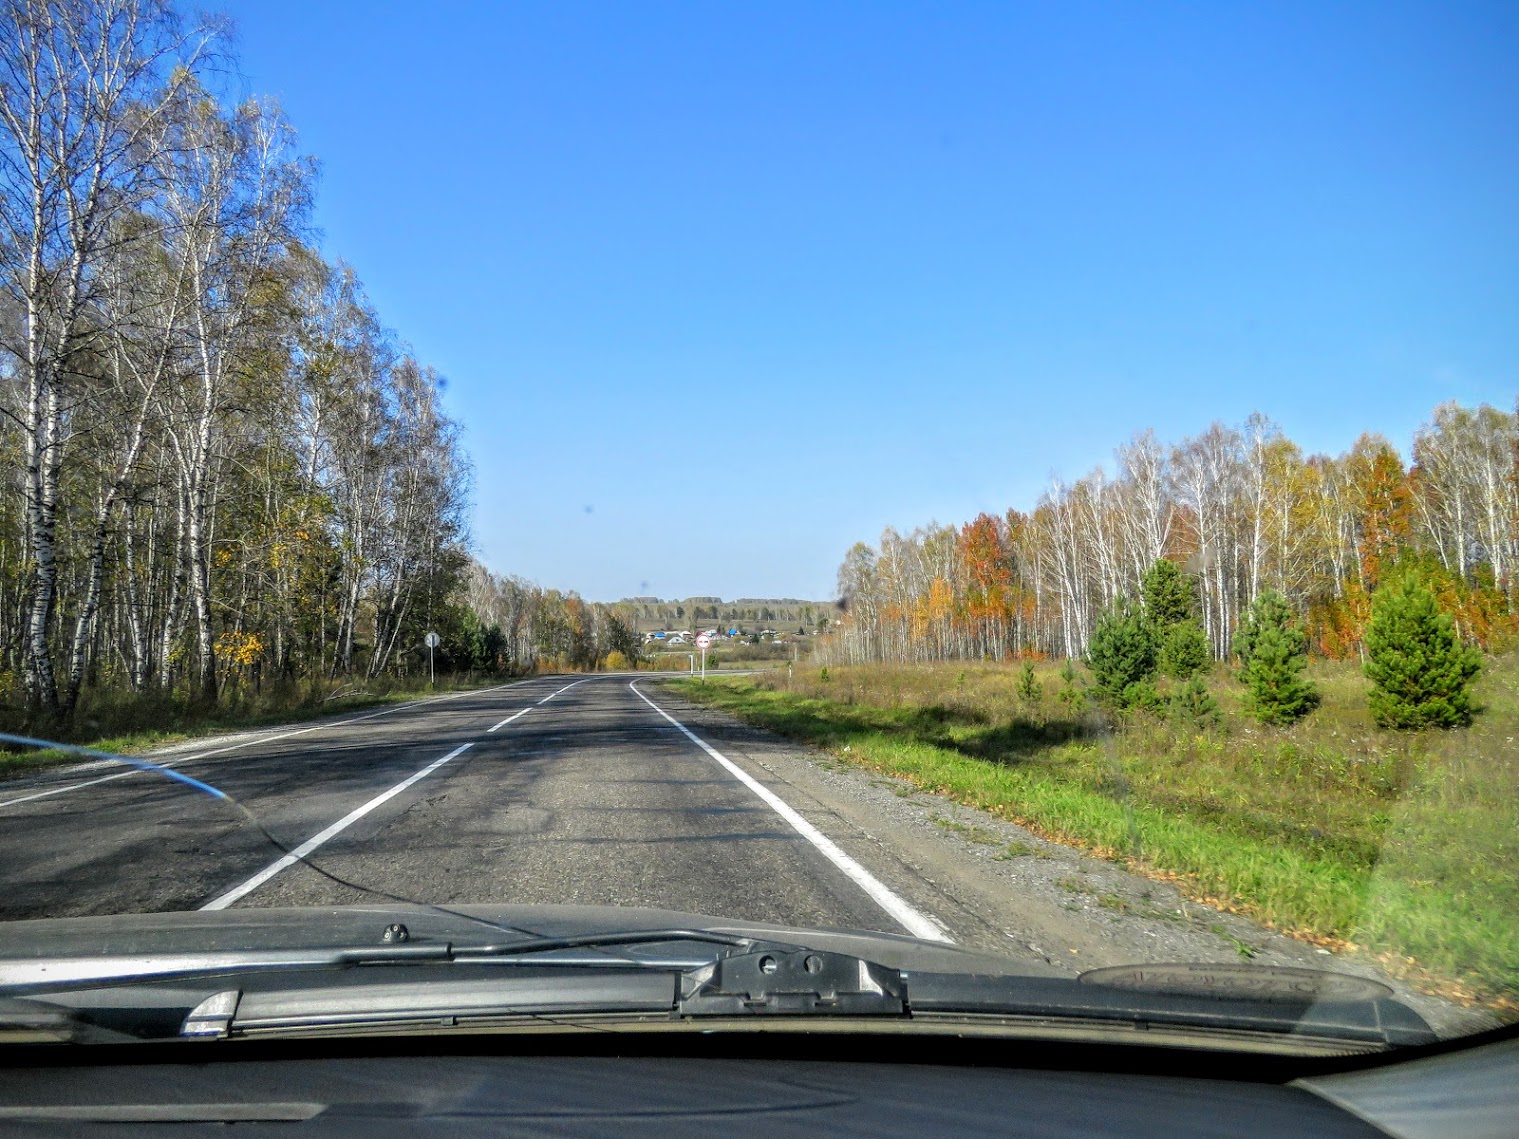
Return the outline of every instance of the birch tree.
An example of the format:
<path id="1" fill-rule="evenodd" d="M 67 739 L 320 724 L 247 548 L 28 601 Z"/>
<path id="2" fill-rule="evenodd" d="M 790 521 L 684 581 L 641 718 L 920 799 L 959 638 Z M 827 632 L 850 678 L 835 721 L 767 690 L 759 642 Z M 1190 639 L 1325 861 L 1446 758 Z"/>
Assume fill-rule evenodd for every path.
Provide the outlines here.
<path id="1" fill-rule="evenodd" d="M 6 411 L 19 428 L 29 583 L 25 627 L 25 683 L 32 703 L 54 708 L 59 702 L 50 635 L 59 578 L 56 545 L 60 479 L 69 446 L 71 412 L 96 392 L 83 362 L 102 331 L 92 318 L 101 264 L 129 228 L 123 222 L 154 189 L 154 160 L 161 154 L 165 117 L 193 75 L 214 33 L 209 25 L 184 26 L 167 6 L 154 0 L 6 0 L 0 7 L 0 280 L 23 315 L 17 338 L 4 346 L 17 360 L 18 400 Z"/>

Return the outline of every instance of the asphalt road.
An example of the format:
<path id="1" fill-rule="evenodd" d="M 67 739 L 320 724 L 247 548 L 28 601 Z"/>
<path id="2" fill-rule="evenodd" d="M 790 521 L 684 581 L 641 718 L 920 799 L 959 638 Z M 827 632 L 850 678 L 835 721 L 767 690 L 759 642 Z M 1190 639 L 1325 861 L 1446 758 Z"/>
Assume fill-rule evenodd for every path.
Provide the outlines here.
<path id="1" fill-rule="evenodd" d="M 556 903 L 652 907 L 785 926 L 871 929 L 947 941 L 1068 971 L 1147 961 L 1239 961 L 1352 971 L 1383 980 L 1436 1025 L 1455 1033 L 1488 1026 L 1470 1010 L 1414 992 L 1367 960 L 1330 959 L 1323 950 L 1187 899 L 1170 884 L 1143 878 L 1001 820 L 684 702 L 647 676 L 544 677 L 299 725 L 186 744 L 154 759 L 235 799 L 259 824 L 213 794 L 163 776 L 106 763 L 0 782 L 0 943 L 9 920 L 229 907 L 343 905 L 390 899 L 443 905 Z M 260 832 L 260 826 L 306 861 L 291 859 Z"/>
<path id="2" fill-rule="evenodd" d="M 295 729 L 255 733 L 181 750 L 165 762 L 238 800 L 277 839 L 348 886 L 282 854 L 228 803 L 157 774 L 88 767 L 0 785 L 0 920 L 224 907 L 347 904 L 389 896 L 430 903 L 568 903 L 658 907 L 798 926 L 845 926 L 946 937 L 937 920 L 915 908 L 827 836 L 828 820 L 808 821 L 786 800 L 787 788 L 727 757 L 668 714 L 657 684 L 642 696 L 624 675 L 589 678 L 549 677 Z"/>

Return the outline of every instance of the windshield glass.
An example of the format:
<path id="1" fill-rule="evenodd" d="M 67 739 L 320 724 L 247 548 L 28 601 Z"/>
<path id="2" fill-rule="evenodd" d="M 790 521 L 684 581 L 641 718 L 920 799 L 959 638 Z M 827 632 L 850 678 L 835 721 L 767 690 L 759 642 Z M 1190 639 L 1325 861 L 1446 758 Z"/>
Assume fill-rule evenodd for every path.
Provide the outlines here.
<path id="1" fill-rule="evenodd" d="M 1146 5 L 862 9 L 483 5 L 421 18 L 412 5 L 241 3 L 209 15 L 156 0 L 0 3 L 0 871 L 0 1030 L 84 1038 L 77 988 L 182 981 L 179 1006 L 125 1036 L 226 1034 L 571 1009 L 614 1016 L 985 1018 L 987 1033 L 1081 1021 L 1170 1025 L 1168 1043 L 1281 1036 L 1394 1048 L 1519 1020 L 1519 387 L 1515 22 L 1504 7 L 1194 9 Z M 323 970 L 397 964 L 362 1000 Z M 195 986 L 227 971 L 264 978 L 225 992 Z M 271 977 L 305 976 L 300 1002 Z"/>

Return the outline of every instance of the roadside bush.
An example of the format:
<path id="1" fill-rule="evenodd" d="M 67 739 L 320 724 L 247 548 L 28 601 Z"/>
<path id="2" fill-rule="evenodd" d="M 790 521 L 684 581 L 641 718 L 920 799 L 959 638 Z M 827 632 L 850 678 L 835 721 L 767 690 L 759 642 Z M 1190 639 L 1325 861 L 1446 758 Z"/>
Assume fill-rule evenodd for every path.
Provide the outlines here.
<path id="1" fill-rule="evenodd" d="M 1130 710 L 1153 712 L 1159 713 L 1167 704 L 1153 681 L 1147 678 L 1130 684 L 1124 688 L 1118 703 L 1121 707 Z"/>
<path id="2" fill-rule="evenodd" d="M 1218 704 L 1200 677 L 1194 675 L 1173 693 L 1167 702 L 1167 711 L 1173 722 L 1183 726 L 1212 730 L 1221 727 L 1222 717 Z"/>
<path id="3" fill-rule="evenodd" d="M 1148 684 L 1151 692 L 1157 665 L 1157 644 L 1153 627 L 1137 606 L 1124 597 L 1099 617 L 1089 642 L 1086 665 L 1093 672 L 1096 688 L 1104 697 L 1121 708 L 1135 707 L 1134 701 L 1145 699 L 1148 695 L 1142 686 Z"/>
<path id="4" fill-rule="evenodd" d="M 613 650 L 606 655 L 604 662 L 604 667 L 610 671 L 621 671 L 627 669 L 629 665 L 626 657 L 621 651 Z"/>
<path id="5" fill-rule="evenodd" d="M 656 652 L 646 657 L 646 664 L 652 671 L 685 672 L 690 671 L 690 661 L 686 654 L 673 652 Z"/>
<path id="6" fill-rule="evenodd" d="M 1466 726 L 1474 714 L 1470 686 L 1482 667 L 1480 653 L 1459 643 L 1450 616 L 1439 609 L 1432 592 L 1411 572 L 1384 585 L 1373 598 L 1371 618 L 1364 638 L 1368 657 L 1364 671 L 1373 684 L 1369 699 L 1371 713 L 1378 726 L 1399 729 Z"/>

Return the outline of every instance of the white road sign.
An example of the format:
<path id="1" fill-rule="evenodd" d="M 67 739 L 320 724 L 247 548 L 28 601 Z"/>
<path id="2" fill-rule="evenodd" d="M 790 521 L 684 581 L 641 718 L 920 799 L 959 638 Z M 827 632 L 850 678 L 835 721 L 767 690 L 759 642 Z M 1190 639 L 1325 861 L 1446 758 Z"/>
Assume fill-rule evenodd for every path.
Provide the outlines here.
<path id="1" fill-rule="evenodd" d="M 707 649 L 712 644 L 712 638 L 709 634 L 703 633 L 696 638 L 696 644 L 699 649 Z"/>
<path id="2" fill-rule="evenodd" d="M 428 648 L 436 648 L 440 643 L 441 639 L 436 632 L 428 632 L 423 640 Z"/>

